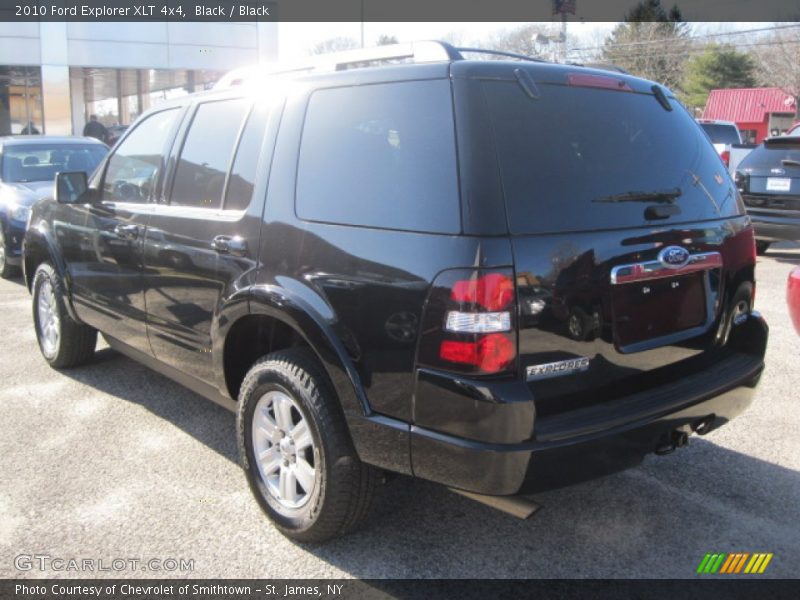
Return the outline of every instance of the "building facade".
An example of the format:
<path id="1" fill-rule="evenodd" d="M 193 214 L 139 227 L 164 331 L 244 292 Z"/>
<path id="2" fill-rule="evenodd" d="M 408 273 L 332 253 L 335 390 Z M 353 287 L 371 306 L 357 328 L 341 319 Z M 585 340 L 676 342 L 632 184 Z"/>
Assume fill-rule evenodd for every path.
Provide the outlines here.
<path id="1" fill-rule="evenodd" d="M 726 120 L 736 122 L 745 144 L 758 144 L 771 135 L 781 135 L 788 130 L 796 119 L 796 101 L 794 97 L 778 88 L 736 88 L 711 90 L 702 117 L 706 119 Z"/>
<path id="2" fill-rule="evenodd" d="M 159 23 L 28 22 L 24 23 L 0 23 L 0 135 L 34 133 L 61 135 L 81 135 L 85 124 L 93 114 L 107 128 L 127 126 L 141 113 L 162 100 L 204 89 L 209 86 L 225 72 L 234 68 L 276 60 L 278 51 L 278 25 L 274 23 Z"/>

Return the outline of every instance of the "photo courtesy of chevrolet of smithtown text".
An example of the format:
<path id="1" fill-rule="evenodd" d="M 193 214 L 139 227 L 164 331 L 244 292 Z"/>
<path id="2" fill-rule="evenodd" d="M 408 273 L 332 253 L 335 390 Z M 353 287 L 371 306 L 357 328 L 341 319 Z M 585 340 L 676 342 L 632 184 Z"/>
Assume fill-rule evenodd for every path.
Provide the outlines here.
<path id="1" fill-rule="evenodd" d="M 495 0 L 491 3 L 427 0 L 0 0 L 0 532 L 0 598 L 19 600 L 542 598 L 797 598 L 800 591 L 800 4 L 793 0 Z"/>

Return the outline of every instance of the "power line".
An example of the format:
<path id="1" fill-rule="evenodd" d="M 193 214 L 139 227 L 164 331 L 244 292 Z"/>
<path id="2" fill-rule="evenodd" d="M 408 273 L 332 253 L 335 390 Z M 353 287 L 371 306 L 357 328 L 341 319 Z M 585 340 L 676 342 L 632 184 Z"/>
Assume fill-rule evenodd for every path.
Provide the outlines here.
<path id="1" fill-rule="evenodd" d="M 629 58 L 635 60 L 640 58 L 661 57 L 683 56 L 691 54 L 700 54 L 705 52 L 706 48 L 701 46 L 687 46 L 687 47 L 674 52 L 667 52 L 651 49 L 632 55 L 619 58 Z M 751 42 L 739 44 L 740 48 L 764 47 L 773 46 L 800 45 L 800 39 L 798 40 L 791 40 L 779 42 L 773 41 Z M 614 60 L 612 48 L 610 59 Z"/>
<path id="2" fill-rule="evenodd" d="M 778 25 L 768 27 L 737 31 L 733 32 L 723 32 L 711 34 L 703 34 L 695 36 L 687 36 L 681 39 L 688 41 L 700 41 L 718 37 L 733 36 L 755 33 L 761 33 L 800 27 L 800 23 L 792 23 L 794 24 Z M 630 42 L 623 42 L 614 44 L 614 48 L 618 48 L 674 42 L 676 38 L 661 38 L 652 40 L 642 40 Z M 601 46 L 592 46 L 580 48 L 569 48 L 568 53 L 589 51 L 596 50 L 602 50 L 606 45 Z"/>

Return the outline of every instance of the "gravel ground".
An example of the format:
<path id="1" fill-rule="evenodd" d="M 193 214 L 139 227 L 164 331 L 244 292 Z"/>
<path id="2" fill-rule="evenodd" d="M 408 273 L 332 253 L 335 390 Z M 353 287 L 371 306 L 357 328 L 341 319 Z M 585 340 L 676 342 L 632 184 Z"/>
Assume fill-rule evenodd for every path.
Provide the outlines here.
<path id="1" fill-rule="evenodd" d="M 194 559 L 194 573 L 127 569 L 115 575 L 126 577 L 182 576 L 279 578 L 290 577 L 621 577 L 690 578 L 705 552 L 775 552 L 765 576 L 796 577 L 800 556 L 800 339 L 791 327 L 785 302 L 786 277 L 791 267 L 800 263 L 800 247 L 784 246 L 759 259 L 756 305 L 772 325 L 766 370 L 754 405 L 742 417 L 666 458 L 648 457 L 642 467 L 600 480 L 536 496 L 543 508 L 528 521 L 520 521 L 426 482 L 397 478 L 386 485 L 366 530 L 322 547 L 293 544 L 275 531 L 254 502 L 236 462 L 233 415 L 102 345 L 92 366 L 61 373 L 48 368 L 40 356 L 30 319 L 30 297 L 20 280 L 0 282 L 4 340 L 0 352 L 0 577 L 80 576 L 73 572 L 16 570 L 15 556 L 37 554 L 56 558 L 127 559 Z"/>

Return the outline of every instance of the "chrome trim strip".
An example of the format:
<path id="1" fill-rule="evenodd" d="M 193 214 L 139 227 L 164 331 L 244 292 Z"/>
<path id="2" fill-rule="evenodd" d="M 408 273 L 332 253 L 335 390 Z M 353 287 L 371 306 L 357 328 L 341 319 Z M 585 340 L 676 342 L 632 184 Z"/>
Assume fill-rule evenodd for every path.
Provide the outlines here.
<path id="1" fill-rule="evenodd" d="M 718 252 L 691 254 L 686 264 L 678 268 L 665 267 L 663 263 L 657 260 L 618 266 L 612 268 L 610 278 L 612 285 L 616 285 L 671 277 L 723 267 L 722 255 Z"/>

